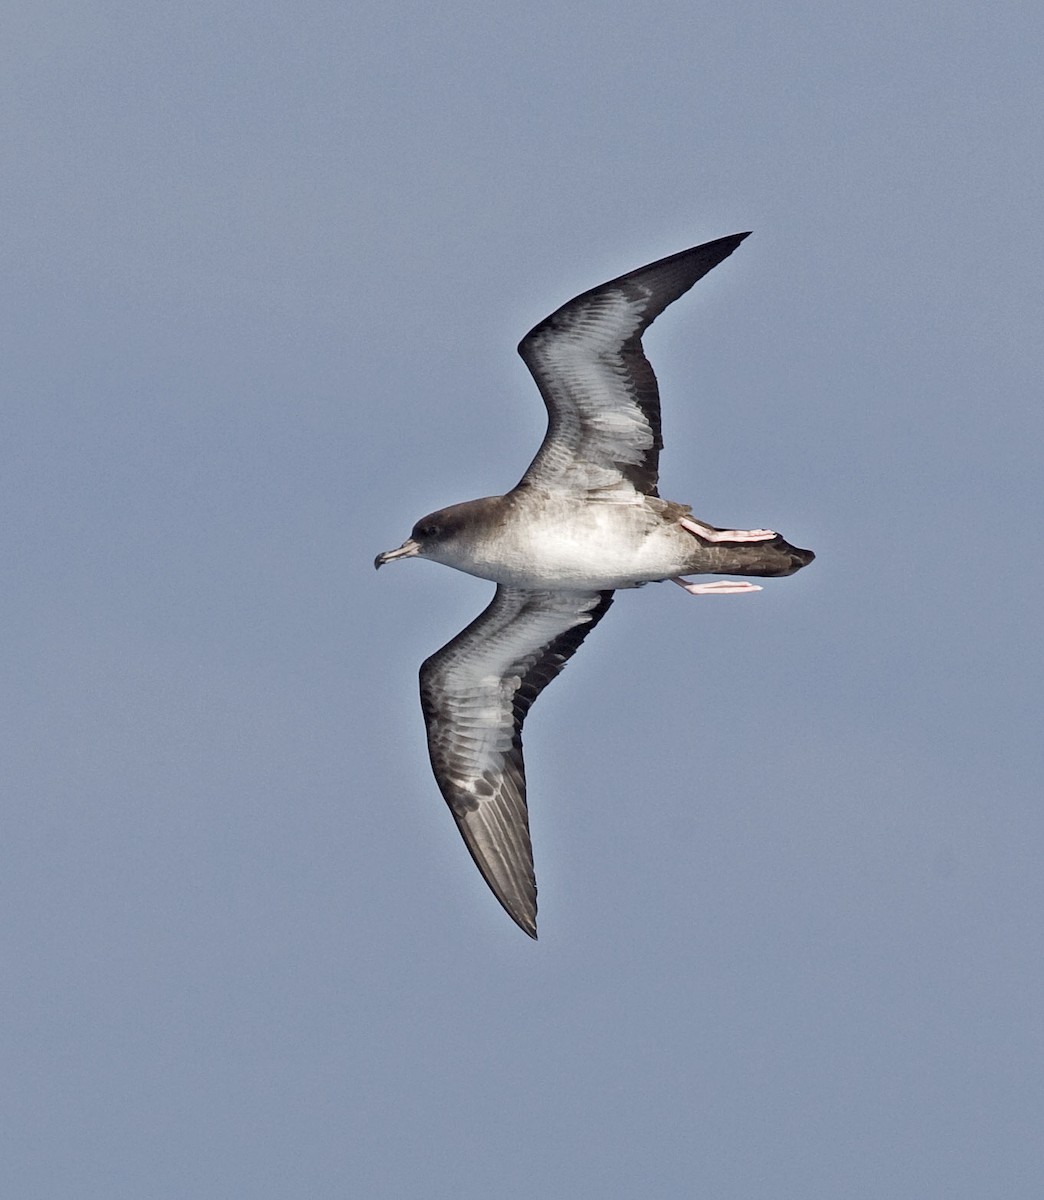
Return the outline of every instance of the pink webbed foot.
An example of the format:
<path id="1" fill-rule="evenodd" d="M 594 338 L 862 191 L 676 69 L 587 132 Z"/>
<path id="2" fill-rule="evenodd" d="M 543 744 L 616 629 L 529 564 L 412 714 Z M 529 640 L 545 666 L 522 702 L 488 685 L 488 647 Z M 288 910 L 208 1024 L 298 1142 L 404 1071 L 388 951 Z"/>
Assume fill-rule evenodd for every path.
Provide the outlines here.
<path id="1" fill-rule="evenodd" d="M 692 595 L 710 595 L 741 594 L 763 590 L 760 585 L 755 585 L 742 581 L 722 580 L 705 583 L 696 583 L 688 581 L 681 577 L 674 577 L 670 580 Z"/>
<path id="2" fill-rule="evenodd" d="M 777 532 L 766 529 L 742 530 L 718 530 L 704 524 L 690 517 L 680 518 L 679 523 L 683 528 L 705 540 L 713 543 L 722 542 L 733 542 L 737 543 L 756 542 L 770 540 L 778 536 Z"/>

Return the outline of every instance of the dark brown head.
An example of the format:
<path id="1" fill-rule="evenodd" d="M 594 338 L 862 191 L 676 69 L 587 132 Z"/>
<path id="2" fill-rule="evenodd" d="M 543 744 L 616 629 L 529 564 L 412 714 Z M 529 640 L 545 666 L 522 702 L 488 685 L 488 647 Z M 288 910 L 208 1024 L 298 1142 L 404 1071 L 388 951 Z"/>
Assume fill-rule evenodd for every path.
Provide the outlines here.
<path id="1" fill-rule="evenodd" d="M 386 563 L 400 558 L 420 557 L 454 566 L 461 560 L 468 558 L 469 548 L 476 534 L 482 532 L 494 521 L 499 522 L 498 503 L 501 497 L 491 497 L 453 505 L 426 515 L 416 522 L 410 536 L 399 548 L 381 553 L 376 557 L 374 566 L 378 569 Z"/>

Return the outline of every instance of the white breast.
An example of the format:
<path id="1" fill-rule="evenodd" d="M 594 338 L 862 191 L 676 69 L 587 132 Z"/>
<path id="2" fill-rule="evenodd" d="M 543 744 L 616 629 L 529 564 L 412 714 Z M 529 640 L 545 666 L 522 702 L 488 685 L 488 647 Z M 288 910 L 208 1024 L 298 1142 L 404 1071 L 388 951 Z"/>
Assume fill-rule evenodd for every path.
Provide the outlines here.
<path id="1" fill-rule="evenodd" d="M 500 530 L 496 539 L 485 539 L 470 546 L 467 560 L 449 563 L 466 572 L 510 586 L 544 589 L 584 589 L 605 590 L 668 577 L 684 570 L 682 559 L 689 539 L 679 528 L 663 521 L 640 504 L 594 503 L 579 504 L 574 501 L 564 504 L 549 504 L 525 510 Z"/>

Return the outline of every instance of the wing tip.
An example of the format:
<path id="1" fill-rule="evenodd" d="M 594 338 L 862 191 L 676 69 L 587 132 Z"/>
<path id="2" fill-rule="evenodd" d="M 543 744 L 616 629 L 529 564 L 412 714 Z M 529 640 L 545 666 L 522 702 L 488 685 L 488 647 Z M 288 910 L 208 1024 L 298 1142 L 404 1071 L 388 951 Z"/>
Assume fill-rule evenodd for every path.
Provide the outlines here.
<path id="1" fill-rule="evenodd" d="M 521 918 L 511 914 L 516 923 L 522 931 L 528 935 L 534 941 L 538 941 L 538 935 L 535 918 Z"/>
<path id="2" fill-rule="evenodd" d="M 713 257 L 715 266 L 731 255 L 740 244 L 753 233 L 752 229 L 724 236 L 693 247 L 663 261 L 670 261 L 670 258 L 681 258 L 701 252 L 708 257 Z"/>
<path id="3" fill-rule="evenodd" d="M 525 911 L 509 913 L 518 925 L 532 940 L 538 940 L 537 925 L 537 914 L 535 897 L 531 908 L 527 905 Z"/>
<path id="4" fill-rule="evenodd" d="M 531 896 L 519 896 L 509 897 L 503 894 L 502 889 L 494 884 L 493 880 L 486 876 L 487 884 L 502 907 L 515 924 L 534 941 L 538 940 L 537 925 L 537 913 L 535 885 Z"/>
<path id="5" fill-rule="evenodd" d="M 678 294 L 683 294 L 697 281 L 732 254 L 735 250 L 754 231 L 748 230 L 720 237 L 657 260 L 582 292 L 565 303 L 527 332 L 516 347 L 518 353 L 529 366 L 529 353 L 534 340 L 549 328 L 553 328 L 556 320 L 565 310 L 597 293 L 625 282 L 631 277 L 687 261 L 693 261 L 697 255 L 701 256 L 703 264 L 695 275 Z M 677 295 L 665 303 L 671 304 Z"/>

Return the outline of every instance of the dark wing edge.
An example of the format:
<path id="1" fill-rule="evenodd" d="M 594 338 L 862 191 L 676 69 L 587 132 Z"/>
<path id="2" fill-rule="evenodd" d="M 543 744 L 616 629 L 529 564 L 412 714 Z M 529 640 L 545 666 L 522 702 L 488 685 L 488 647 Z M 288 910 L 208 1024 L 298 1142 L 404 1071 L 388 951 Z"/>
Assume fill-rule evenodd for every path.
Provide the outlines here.
<path id="1" fill-rule="evenodd" d="M 645 331 L 665 309 L 732 253 L 748 235 L 749 231 L 724 237 L 664 258 L 581 293 L 536 325 L 519 343 L 518 351 L 536 381 L 548 412 L 548 427 L 544 440 L 518 486 L 547 487 L 562 479 L 577 486 L 575 475 L 588 475 L 590 491 L 624 486 L 646 495 L 657 496 L 659 450 L 663 448 L 657 380 L 640 342 Z M 603 422 L 608 400 L 615 398 L 616 421 Z M 576 471 L 578 461 L 588 469 Z"/>
<path id="2" fill-rule="evenodd" d="M 613 602 L 613 592 L 551 592 L 498 587 L 492 602 L 480 616 L 421 665 L 420 692 L 433 774 L 467 847 L 485 881 L 508 914 L 530 936 L 536 939 L 537 892 L 529 830 L 521 733 L 525 717 L 539 694 L 560 672 Z"/>

